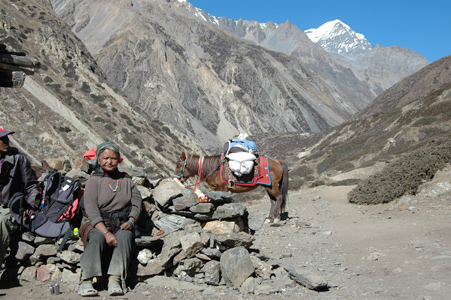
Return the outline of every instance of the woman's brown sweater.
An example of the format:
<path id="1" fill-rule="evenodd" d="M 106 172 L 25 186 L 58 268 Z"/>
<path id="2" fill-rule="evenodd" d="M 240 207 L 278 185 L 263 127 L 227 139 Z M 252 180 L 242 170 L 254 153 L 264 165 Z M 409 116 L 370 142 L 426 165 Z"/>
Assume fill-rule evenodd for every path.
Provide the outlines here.
<path id="1" fill-rule="evenodd" d="M 103 221 L 100 211 L 102 211 L 104 215 L 113 212 L 122 210 L 128 206 L 131 206 L 131 210 L 129 216 L 134 218 L 137 223 L 141 212 L 142 203 L 142 199 L 139 191 L 130 176 L 126 173 L 117 171 L 112 174 L 106 174 L 102 172 L 94 173 L 87 182 L 85 186 L 84 197 L 84 205 L 86 213 L 93 228 L 98 223 Z M 117 191 L 112 191 L 116 189 L 116 185 L 118 185 Z"/>

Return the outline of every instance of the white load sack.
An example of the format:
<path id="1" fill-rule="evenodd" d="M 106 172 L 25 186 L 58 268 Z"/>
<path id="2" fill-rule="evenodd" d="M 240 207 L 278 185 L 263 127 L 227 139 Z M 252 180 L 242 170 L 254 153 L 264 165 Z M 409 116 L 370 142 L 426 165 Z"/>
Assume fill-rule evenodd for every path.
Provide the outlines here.
<path id="1" fill-rule="evenodd" d="M 249 174 L 252 170 L 254 166 L 254 160 L 256 159 L 255 155 L 252 154 L 247 152 L 239 152 L 237 153 L 232 153 L 228 154 L 229 162 L 229 166 L 232 172 L 237 176 L 241 176 L 247 174 Z"/>
<path id="2" fill-rule="evenodd" d="M 257 158 L 256 157 L 254 154 L 247 152 L 238 152 L 234 153 L 229 153 L 227 156 L 228 159 L 232 161 L 242 162 L 249 161 L 253 161 Z"/>

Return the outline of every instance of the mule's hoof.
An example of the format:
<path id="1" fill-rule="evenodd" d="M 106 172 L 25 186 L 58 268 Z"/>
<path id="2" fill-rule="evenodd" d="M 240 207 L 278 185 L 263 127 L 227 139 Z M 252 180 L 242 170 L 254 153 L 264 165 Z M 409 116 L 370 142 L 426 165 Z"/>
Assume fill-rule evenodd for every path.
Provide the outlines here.
<path id="1" fill-rule="evenodd" d="M 274 220 L 275 225 L 276 224 L 278 224 L 281 220 L 282 219 L 276 218 Z"/>
<path id="2" fill-rule="evenodd" d="M 268 218 L 266 218 L 264 222 L 266 224 L 272 223 L 272 220 Z"/>

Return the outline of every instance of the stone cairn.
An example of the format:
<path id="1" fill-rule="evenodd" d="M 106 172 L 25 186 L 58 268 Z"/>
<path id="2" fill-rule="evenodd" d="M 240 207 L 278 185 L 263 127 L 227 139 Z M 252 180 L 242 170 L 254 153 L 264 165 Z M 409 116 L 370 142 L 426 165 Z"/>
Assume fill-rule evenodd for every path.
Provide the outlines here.
<path id="1" fill-rule="evenodd" d="M 145 282 L 155 277 L 168 277 L 197 284 L 228 287 L 247 292 L 253 292 L 257 286 L 267 281 L 274 282 L 277 276 L 279 289 L 294 287 L 297 282 L 311 289 L 319 290 L 327 287 L 327 283 L 301 274 L 297 268 L 289 266 L 275 270 L 266 262 L 269 258 L 252 247 L 254 239 L 253 233 L 261 228 L 265 219 L 264 215 L 251 215 L 243 204 L 235 202 L 229 193 L 211 191 L 207 193 L 208 202 L 200 202 L 196 193 L 186 188 L 173 178 L 150 181 L 142 169 L 127 169 L 141 193 L 145 208 L 139 224 L 140 233 L 136 238 L 136 254 L 131 265 L 131 278 L 137 282 Z M 13 271 L 21 281 L 60 282 L 75 292 L 78 287 L 81 271 L 79 263 L 80 257 L 83 252 L 83 244 L 77 236 L 73 235 L 66 244 L 62 252 L 58 251 L 60 241 L 36 236 L 29 232 L 24 232 L 16 245 L 18 249 L 11 249 L 9 262 L 13 258 L 14 263 L 6 264 L 6 271 Z M 81 181 L 83 185 L 89 177 L 89 167 L 82 167 L 68 171 L 65 175 Z"/>

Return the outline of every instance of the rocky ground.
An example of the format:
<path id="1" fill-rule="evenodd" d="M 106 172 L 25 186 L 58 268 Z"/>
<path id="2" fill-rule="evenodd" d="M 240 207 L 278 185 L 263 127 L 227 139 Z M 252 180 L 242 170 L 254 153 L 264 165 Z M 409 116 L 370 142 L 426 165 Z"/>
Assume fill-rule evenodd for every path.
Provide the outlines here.
<path id="1" fill-rule="evenodd" d="M 318 276 L 328 282 L 329 290 L 321 292 L 312 291 L 300 285 L 285 288 L 275 293 L 261 290 L 256 294 L 244 294 L 224 287 L 198 286 L 190 283 L 174 281 L 168 278 L 146 283 L 139 283 L 123 297 L 109 297 L 104 289 L 97 298 L 106 299 L 112 298 L 123 299 L 212 299 L 216 298 L 239 299 L 445 299 L 451 292 L 451 237 L 449 233 L 451 212 L 451 171 L 442 172 L 434 181 L 422 186 L 422 192 L 415 196 L 406 196 L 392 203 L 374 206 L 360 206 L 348 203 L 346 196 L 353 186 L 321 186 L 290 193 L 288 205 L 289 217 L 279 226 L 264 225 L 262 229 L 256 233 L 256 240 L 253 247 L 270 257 L 269 263 L 274 267 L 290 265 L 301 267 L 309 274 Z M 9 299 L 18 298 L 49 299 L 55 298 L 74 299 L 83 299 L 74 292 L 61 287 L 62 295 L 52 296 L 49 290 L 51 283 L 22 282 L 20 286 L 12 287 L 2 286 L 0 290 L 0 298 Z M 266 214 L 269 207 L 269 201 L 265 198 L 246 203 L 248 210 Z"/>

